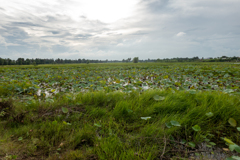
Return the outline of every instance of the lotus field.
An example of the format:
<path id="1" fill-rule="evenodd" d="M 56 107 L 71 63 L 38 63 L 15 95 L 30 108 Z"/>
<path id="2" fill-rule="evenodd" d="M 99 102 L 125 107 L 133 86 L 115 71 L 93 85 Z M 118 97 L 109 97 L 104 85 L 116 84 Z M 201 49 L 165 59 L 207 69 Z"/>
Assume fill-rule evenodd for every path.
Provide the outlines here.
<path id="1" fill-rule="evenodd" d="M 18 66 L 1 66 L 0 71 L 0 159 L 9 160 L 13 159 L 36 160 L 75 160 L 79 159 L 104 160 L 136 160 L 195 159 L 238 160 L 240 156 L 240 64 L 228 63 L 123 63 L 89 64 Z"/>
<path id="2" fill-rule="evenodd" d="M 168 90 L 177 91 L 184 90 L 193 92 L 198 91 L 208 91 L 215 90 L 226 93 L 239 94 L 240 92 L 240 64 L 228 64 L 224 65 L 220 64 L 217 65 L 207 64 L 198 65 L 190 64 L 183 65 L 179 64 L 169 64 L 161 65 L 157 64 L 147 65 L 141 64 L 143 65 L 126 65 L 124 66 L 118 65 L 98 66 L 94 65 L 58 67 L 12 68 L 4 69 L 0 70 L 1 75 L 0 84 L 0 90 L 2 94 L 8 96 L 10 95 L 28 97 L 35 97 L 50 98 L 59 92 L 68 93 L 68 92 L 72 93 L 101 91 L 110 92 L 119 91 L 129 93 L 135 90 L 142 93 L 144 90 L 153 89 Z"/>

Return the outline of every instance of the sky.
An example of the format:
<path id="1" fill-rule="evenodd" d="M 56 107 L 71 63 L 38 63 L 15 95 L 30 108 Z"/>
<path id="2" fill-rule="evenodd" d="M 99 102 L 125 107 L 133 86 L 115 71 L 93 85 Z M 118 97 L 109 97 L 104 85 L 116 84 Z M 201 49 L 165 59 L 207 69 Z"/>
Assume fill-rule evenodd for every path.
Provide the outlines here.
<path id="1" fill-rule="evenodd" d="M 119 60 L 136 57 L 140 59 L 149 59 L 183 57 L 193 57 L 197 56 L 201 58 L 228 56 L 240 56 L 240 0 L 135 0 L 33 0 L 0 0 L 0 57 L 13 59 L 22 58 L 46 58 L 79 59 Z"/>

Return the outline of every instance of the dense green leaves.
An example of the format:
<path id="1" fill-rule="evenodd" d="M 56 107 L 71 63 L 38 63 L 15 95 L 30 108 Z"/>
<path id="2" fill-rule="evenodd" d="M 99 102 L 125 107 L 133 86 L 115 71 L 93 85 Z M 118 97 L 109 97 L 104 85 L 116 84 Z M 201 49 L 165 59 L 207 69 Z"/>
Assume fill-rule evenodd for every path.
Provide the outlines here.
<path id="1" fill-rule="evenodd" d="M 239 152 L 238 141 L 240 127 L 235 122 L 239 122 L 239 97 L 233 95 L 239 92 L 239 67 L 232 65 L 198 65 L 156 65 L 140 64 L 129 66 L 100 66 L 92 67 L 90 63 L 87 67 L 80 66 L 59 68 L 45 68 L 5 69 L 0 78 L 0 93 L 2 102 L 8 97 L 13 97 L 14 105 L 18 107 L 13 113 L 13 118 L 4 117 L 9 113 L 5 110 L 0 111 L 0 118 L 4 120 L 2 130 L 5 134 L 3 138 L 3 146 L 14 143 L 21 145 L 26 142 L 26 148 L 39 148 L 45 151 L 44 155 L 59 153 L 63 159 L 75 159 L 64 157 L 65 151 L 73 150 L 76 154 L 86 150 L 87 157 L 79 157 L 86 160 L 92 154 L 98 154 L 98 159 L 117 159 L 114 156 L 130 159 L 154 159 L 159 158 L 159 149 L 163 149 L 166 144 L 166 151 L 164 157 L 177 156 L 191 156 L 182 152 L 194 148 L 199 149 L 198 145 L 203 143 L 208 147 L 218 148 L 227 146 L 235 152 Z M 228 137 L 225 144 L 221 141 L 220 137 Z M 37 155 L 38 149 L 29 154 L 30 155 Z M 17 116 L 25 114 L 23 121 Z M 122 156 L 131 152 L 132 156 Z M 213 89 L 220 92 L 207 92 Z M 181 146 L 179 153 L 174 151 Z M 229 117 L 236 119 L 228 122 Z"/>
<path id="2" fill-rule="evenodd" d="M 51 67 L 47 68 L 34 68 L 36 67 L 28 68 L 6 68 L 1 72 L 0 85 L 0 91 L 1 95 L 19 95 L 34 96 L 37 98 L 45 98 L 60 92 L 75 92 L 98 91 L 103 91 L 110 92 L 118 90 L 129 93 L 135 90 L 142 91 L 149 89 L 170 89 L 174 91 L 179 90 L 188 90 L 190 94 L 195 94 L 200 90 L 218 90 L 230 94 L 238 94 L 240 91 L 240 85 L 239 66 L 232 64 L 211 65 L 205 66 L 207 65 L 176 64 L 167 66 L 148 64 L 150 65 L 134 64 L 136 65 L 124 66 L 110 66 L 112 67 L 103 66 L 94 67 L 88 66 L 73 66 L 75 67 L 67 66 L 64 68 Z M 156 95 L 152 97 L 157 101 L 162 101 L 165 97 L 160 95 Z"/>

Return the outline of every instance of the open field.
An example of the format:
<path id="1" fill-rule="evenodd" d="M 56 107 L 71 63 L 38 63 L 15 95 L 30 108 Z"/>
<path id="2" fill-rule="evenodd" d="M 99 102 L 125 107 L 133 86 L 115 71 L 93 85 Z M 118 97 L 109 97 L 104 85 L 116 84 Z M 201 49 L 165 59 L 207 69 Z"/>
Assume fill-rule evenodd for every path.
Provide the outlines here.
<path id="1" fill-rule="evenodd" d="M 124 63 L 122 64 L 97 64 L 63 65 L 16 66 L 0 67 L 0 158 L 5 159 L 123 159 L 200 159 L 225 159 L 233 155 L 234 160 L 240 151 L 239 143 L 240 129 L 240 65 L 227 63 Z"/>
<path id="2" fill-rule="evenodd" d="M 113 64 L 71 65 L 45 65 L 34 67 L 24 66 L 20 68 L 19 67 L 5 68 L 0 69 L 1 76 L 0 83 L 1 83 L 0 92 L 3 95 L 18 95 L 30 97 L 35 95 L 40 97 L 40 90 L 42 94 L 55 94 L 59 92 L 70 92 L 74 93 L 78 92 L 95 91 L 104 91 L 109 92 L 116 91 L 131 92 L 132 90 L 136 90 L 140 92 L 149 88 L 154 89 L 190 90 L 216 90 L 229 93 L 240 94 L 240 73 L 238 64 L 223 64 L 219 63 L 213 64 L 206 63 L 193 64 L 195 63 L 186 64 L 176 63 L 164 64 L 151 63 L 131 64 L 126 63 L 124 64 Z M 35 91 L 39 91 L 38 95 Z"/>

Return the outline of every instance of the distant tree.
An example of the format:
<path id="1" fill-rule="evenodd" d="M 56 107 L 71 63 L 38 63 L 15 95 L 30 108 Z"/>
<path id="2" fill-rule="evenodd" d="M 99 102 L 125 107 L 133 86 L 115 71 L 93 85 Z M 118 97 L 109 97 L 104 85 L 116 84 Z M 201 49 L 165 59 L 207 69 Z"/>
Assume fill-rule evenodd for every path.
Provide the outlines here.
<path id="1" fill-rule="evenodd" d="M 8 65 L 12 65 L 12 60 L 8 58 L 7 61 L 8 59 Z"/>
<path id="2" fill-rule="evenodd" d="M 21 58 L 22 64 L 25 65 L 25 59 L 23 58 Z"/>
<path id="3" fill-rule="evenodd" d="M 127 62 L 130 62 L 131 60 L 131 58 L 129 58 L 128 57 Z"/>
<path id="4" fill-rule="evenodd" d="M 4 65 L 4 59 L 0 58 L 0 65 Z"/>
<path id="5" fill-rule="evenodd" d="M 36 58 L 35 61 L 37 65 L 41 63 L 40 62 L 39 58 Z"/>
<path id="6" fill-rule="evenodd" d="M 90 63 L 88 59 L 86 63 L 89 64 Z"/>
<path id="7" fill-rule="evenodd" d="M 37 63 L 34 61 L 32 64 L 35 66 L 37 66 Z"/>
<path id="8" fill-rule="evenodd" d="M 232 60 L 237 60 L 237 57 L 235 56 L 230 59 Z"/>
<path id="9" fill-rule="evenodd" d="M 16 60 L 12 60 L 12 65 L 16 65 Z"/>
<path id="10" fill-rule="evenodd" d="M 22 58 L 18 58 L 16 63 L 19 65 L 22 65 Z"/>
<path id="11" fill-rule="evenodd" d="M 35 62 L 36 61 L 32 58 L 31 60 L 30 58 L 30 62 L 32 65 L 34 61 Z"/>
<path id="12" fill-rule="evenodd" d="M 139 58 L 138 57 L 134 57 L 133 59 L 133 63 L 138 63 Z"/>
<path id="13" fill-rule="evenodd" d="M 8 65 L 8 60 L 6 59 L 4 59 L 4 65 Z"/>
<path id="14" fill-rule="evenodd" d="M 26 61 L 26 65 L 29 65 L 30 63 L 30 59 L 27 58 Z"/>
<path id="15" fill-rule="evenodd" d="M 58 64 L 60 63 L 60 59 L 58 58 L 54 61 Z"/>
<path id="16" fill-rule="evenodd" d="M 161 59 L 158 58 L 156 61 L 157 62 L 161 62 Z"/>
<path id="17" fill-rule="evenodd" d="M 199 60 L 199 57 L 197 56 L 192 58 L 194 60 Z"/>

